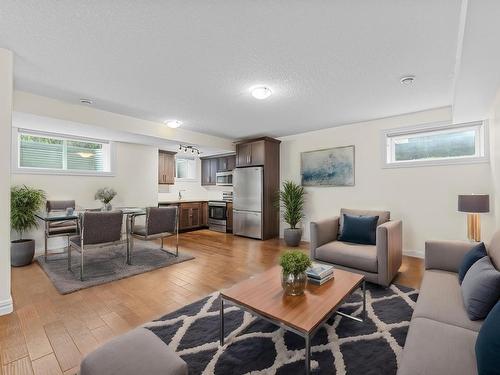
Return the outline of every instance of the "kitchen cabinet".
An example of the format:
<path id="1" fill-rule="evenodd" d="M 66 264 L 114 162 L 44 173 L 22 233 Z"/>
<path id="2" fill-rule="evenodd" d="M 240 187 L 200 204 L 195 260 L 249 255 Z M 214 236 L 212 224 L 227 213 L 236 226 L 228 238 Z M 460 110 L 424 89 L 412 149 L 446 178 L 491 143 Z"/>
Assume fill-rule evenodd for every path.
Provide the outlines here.
<path id="1" fill-rule="evenodd" d="M 205 227 L 208 226 L 208 202 L 202 202 L 201 209 L 201 226 Z"/>
<path id="2" fill-rule="evenodd" d="M 226 206 L 227 210 L 226 215 L 227 215 L 226 222 L 226 232 L 232 232 L 233 228 L 233 203 L 231 202 L 227 202 Z"/>
<path id="3" fill-rule="evenodd" d="M 158 184 L 174 184 L 175 180 L 175 154 L 177 153 L 165 151 L 160 150 L 158 156 Z"/>
<path id="4" fill-rule="evenodd" d="M 235 168 L 236 160 L 236 155 L 230 155 L 228 156 L 215 156 L 201 159 L 201 185 L 204 186 L 216 185 L 216 176 L 217 172 L 231 171 Z"/>
<path id="5" fill-rule="evenodd" d="M 195 203 L 181 203 L 179 206 L 179 229 L 182 230 L 197 228 L 201 226 L 202 220 L 202 202 L 197 202 Z"/>
<path id="6" fill-rule="evenodd" d="M 236 144 L 236 167 L 257 166 L 264 165 L 265 161 L 265 140 L 257 140 Z"/>
<path id="7" fill-rule="evenodd" d="M 234 155 L 229 155 L 231 156 L 219 157 L 218 160 L 218 172 L 222 172 L 231 171 L 235 168 L 236 160 L 236 156 Z"/>

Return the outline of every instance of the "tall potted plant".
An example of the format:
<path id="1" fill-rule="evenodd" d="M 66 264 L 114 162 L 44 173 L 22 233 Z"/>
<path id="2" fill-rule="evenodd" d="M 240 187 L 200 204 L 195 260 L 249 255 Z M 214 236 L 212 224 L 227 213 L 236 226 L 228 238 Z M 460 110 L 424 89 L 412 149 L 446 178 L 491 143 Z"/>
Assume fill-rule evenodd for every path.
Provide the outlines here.
<path id="1" fill-rule="evenodd" d="M 44 190 L 35 189 L 24 185 L 22 186 L 13 186 L 11 189 L 11 228 L 18 233 L 19 239 L 11 241 L 11 266 L 22 266 L 30 264 L 33 260 L 35 249 L 35 241 L 32 239 L 23 239 L 23 233 L 38 226 L 35 215 L 35 213 L 41 209 L 46 199 Z"/>
<path id="2" fill-rule="evenodd" d="M 282 211 L 283 220 L 291 227 L 284 229 L 284 238 L 285 242 L 288 246 L 295 247 L 299 245 L 302 235 L 302 229 L 297 227 L 297 225 L 304 216 L 303 212 L 305 199 L 305 192 L 303 187 L 291 181 L 284 181 L 282 185 L 282 189 L 279 193 L 279 200 Z"/>

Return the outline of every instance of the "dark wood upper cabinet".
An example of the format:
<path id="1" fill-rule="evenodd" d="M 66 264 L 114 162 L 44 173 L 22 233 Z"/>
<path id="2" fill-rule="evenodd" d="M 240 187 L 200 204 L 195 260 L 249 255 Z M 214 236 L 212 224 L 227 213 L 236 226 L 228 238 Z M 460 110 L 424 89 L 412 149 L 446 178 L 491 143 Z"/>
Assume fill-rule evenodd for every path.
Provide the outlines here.
<path id="1" fill-rule="evenodd" d="M 158 184 L 174 184 L 175 180 L 175 152 L 171 152 L 160 150 L 158 156 L 159 157 L 158 162 Z"/>
<path id="2" fill-rule="evenodd" d="M 201 185 L 205 186 L 216 185 L 216 176 L 217 172 L 231 171 L 235 168 L 236 160 L 236 155 L 231 155 L 227 156 L 214 156 L 200 159 L 202 164 L 201 171 L 202 172 L 201 179 Z"/>
<path id="3" fill-rule="evenodd" d="M 259 166 L 264 165 L 265 161 L 265 140 L 259 140 L 251 142 L 238 144 L 236 146 L 236 167 Z"/>

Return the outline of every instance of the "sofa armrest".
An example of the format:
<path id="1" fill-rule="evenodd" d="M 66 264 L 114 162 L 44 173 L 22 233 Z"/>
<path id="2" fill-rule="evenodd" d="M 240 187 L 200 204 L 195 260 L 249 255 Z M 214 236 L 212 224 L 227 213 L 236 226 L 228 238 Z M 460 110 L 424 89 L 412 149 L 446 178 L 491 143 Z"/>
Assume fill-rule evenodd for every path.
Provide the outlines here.
<path id="1" fill-rule="evenodd" d="M 377 249 L 378 274 L 379 284 L 388 286 L 396 275 L 402 263 L 402 220 L 396 220 L 394 221 L 389 221 L 378 226 L 377 229 L 376 243 Z"/>
<path id="2" fill-rule="evenodd" d="M 330 219 L 326 219 L 310 223 L 310 254 L 312 259 L 315 259 L 315 252 L 316 248 L 321 246 L 329 242 L 337 240 L 339 227 L 339 217 L 337 216 Z"/>
<path id="3" fill-rule="evenodd" d="M 458 272 L 460 266 L 464 255 L 473 247 L 477 244 L 476 243 L 465 241 L 433 240 L 431 241 L 426 241 L 425 246 L 425 269 L 436 269 L 454 272 Z"/>

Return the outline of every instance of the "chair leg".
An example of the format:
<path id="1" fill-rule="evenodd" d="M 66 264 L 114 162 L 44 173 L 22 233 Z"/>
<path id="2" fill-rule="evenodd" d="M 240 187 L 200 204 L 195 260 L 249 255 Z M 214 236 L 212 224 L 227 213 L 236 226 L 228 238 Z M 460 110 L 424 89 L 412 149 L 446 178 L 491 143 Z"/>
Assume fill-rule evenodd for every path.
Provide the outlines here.
<path id="1" fill-rule="evenodd" d="M 44 245 L 44 255 L 45 261 L 47 261 L 48 251 L 47 246 L 48 246 L 47 242 L 48 242 L 47 234 L 45 232 Z"/>
<path id="2" fill-rule="evenodd" d="M 81 252 L 81 259 L 80 276 L 80 280 L 83 281 L 84 267 L 84 250 L 82 245 Z"/>
<path id="3" fill-rule="evenodd" d="M 71 270 L 71 245 L 69 245 L 68 248 L 68 270 Z"/>
<path id="4" fill-rule="evenodd" d="M 164 247 L 164 237 L 161 237 L 161 248 L 163 251 Z"/>
<path id="5" fill-rule="evenodd" d="M 178 233 L 176 236 L 176 253 L 175 255 L 177 258 L 178 254 L 179 240 Z"/>
<path id="6" fill-rule="evenodd" d="M 134 239 L 131 235 L 130 238 L 129 242 L 130 241 L 128 250 L 127 259 L 127 263 L 128 265 L 132 265 L 132 257 L 134 246 Z"/>

